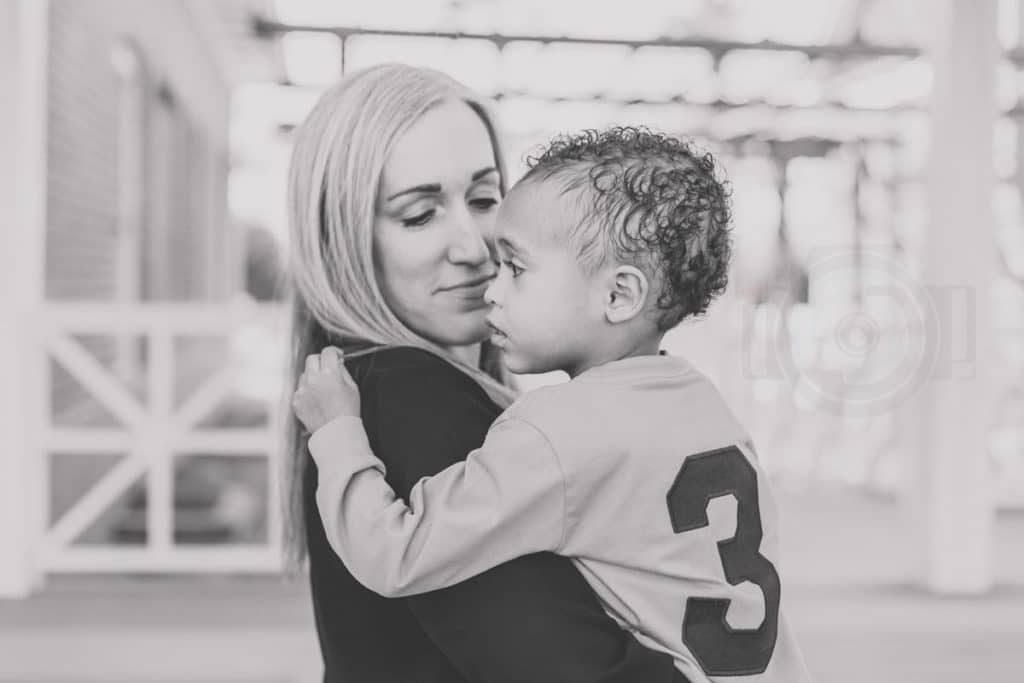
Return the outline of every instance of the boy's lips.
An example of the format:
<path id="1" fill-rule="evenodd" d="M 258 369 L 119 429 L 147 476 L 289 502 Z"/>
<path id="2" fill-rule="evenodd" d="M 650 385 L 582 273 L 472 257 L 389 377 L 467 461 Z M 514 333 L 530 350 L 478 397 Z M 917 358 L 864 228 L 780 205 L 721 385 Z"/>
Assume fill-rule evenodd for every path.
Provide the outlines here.
<path id="1" fill-rule="evenodd" d="M 487 325 L 492 329 L 491 342 L 500 347 L 507 343 L 508 337 L 506 333 L 489 319 L 488 318 Z"/>

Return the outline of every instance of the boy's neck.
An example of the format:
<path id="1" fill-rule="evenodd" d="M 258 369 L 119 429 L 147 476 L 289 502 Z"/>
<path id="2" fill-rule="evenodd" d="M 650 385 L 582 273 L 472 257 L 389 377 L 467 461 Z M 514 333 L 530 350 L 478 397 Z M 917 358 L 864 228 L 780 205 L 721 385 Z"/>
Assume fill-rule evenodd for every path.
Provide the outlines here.
<path id="1" fill-rule="evenodd" d="M 571 379 L 591 368 L 628 358 L 646 356 L 655 356 L 659 353 L 664 334 L 659 333 L 652 335 L 645 335 L 639 339 L 635 339 L 595 353 L 583 361 L 577 367 L 565 369 Z"/>

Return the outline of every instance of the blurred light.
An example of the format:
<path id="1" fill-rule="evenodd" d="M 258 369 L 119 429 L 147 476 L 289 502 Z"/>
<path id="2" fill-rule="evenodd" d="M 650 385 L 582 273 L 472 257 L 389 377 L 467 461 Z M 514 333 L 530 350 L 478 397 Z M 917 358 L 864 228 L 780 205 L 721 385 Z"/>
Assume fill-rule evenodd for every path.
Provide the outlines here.
<path id="1" fill-rule="evenodd" d="M 274 0 L 274 15 L 280 22 L 296 25 L 328 26 L 339 24 L 344 24 L 352 19 L 352 10 L 366 3 L 347 3 L 343 2 L 325 3 L 320 0 Z"/>
<path id="2" fill-rule="evenodd" d="M 898 171 L 897 164 L 897 155 L 892 145 L 883 143 L 866 144 L 863 149 L 863 156 L 868 175 L 880 181 L 895 181 Z"/>
<path id="3" fill-rule="evenodd" d="M 815 0 L 773 0 L 769 3 L 762 0 L 730 0 L 727 4 L 729 12 L 728 21 L 723 21 L 729 28 L 735 39 L 755 42 L 765 39 L 800 44 L 813 44 L 827 41 L 839 10 L 838 3 Z"/>
<path id="4" fill-rule="evenodd" d="M 503 89 L 513 92 L 551 97 L 579 97 L 596 95 L 609 90 L 609 85 L 614 82 L 613 76 L 621 70 L 621 66 L 631 53 L 628 47 L 567 44 L 546 44 L 519 41 L 510 43 L 502 50 L 501 65 L 501 81 Z"/>
<path id="5" fill-rule="evenodd" d="M 1012 178 L 1017 171 L 1019 137 L 1018 122 L 1002 116 L 995 122 L 993 133 L 995 164 L 996 178 Z"/>
<path id="6" fill-rule="evenodd" d="M 1014 365 L 1024 370 L 1024 334 L 1024 290 L 1017 281 L 1014 276 L 1001 275 L 994 278 L 992 285 L 993 305 L 993 321 L 997 331 L 1002 332 L 1010 343 L 1000 345 L 1002 351 Z M 1024 252 L 1024 242 L 1016 246 Z"/>
<path id="7" fill-rule="evenodd" d="M 637 49 L 628 54 L 610 80 L 610 93 L 619 98 L 655 101 L 665 101 L 681 96 L 689 101 L 707 103 L 717 99 L 717 91 L 713 57 L 707 51 L 694 48 L 678 48 L 654 46 L 645 46 Z"/>
<path id="8" fill-rule="evenodd" d="M 529 2 L 522 2 L 515 6 L 502 2 L 478 2 L 461 3 L 458 12 L 453 13 L 451 19 L 451 30 L 468 33 L 491 34 L 497 33 L 512 34 L 523 33 L 526 27 L 536 22 L 534 15 L 540 9 L 531 7 Z"/>
<path id="9" fill-rule="evenodd" d="M 283 321 L 275 320 L 273 324 L 249 323 L 239 327 L 229 338 L 232 359 L 237 363 L 234 387 L 237 394 L 245 398 L 263 400 L 275 405 L 281 398 L 282 379 L 287 376 L 287 336 L 282 334 L 281 325 Z"/>
<path id="10" fill-rule="evenodd" d="M 782 206 L 781 198 L 777 188 L 777 170 L 772 160 L 766 157 L 746 157 L 734 161 L 727 168 L 728 179 L 732 185 L 732 210 L 735 242 L 734 259 L 730 284 L 751 294 L 770 274 L 777 253 L 778 229 Z"/>
<path id="11" fill-rule="evenodd" d="M 575 35 L 587 37 L 615 37 L 633 39 L 652 39 L 661 36 L 672 23 L 694 15 L 700 10 L 700 0 L 634 0 L 618 3 L 596 3 L 589 0 L 561 0 L 554 2 L 533 0 L 543 8 L 542 21 L 537 23 L 534 29 L 565 35 Z M 506 0 L 507 4 L 517 6 L 522 1 Z"/>
<path id="12" fill-rule="evenodd" d="M 890 185 L 881 180 L 869 176 L 861 179 L 859 195 L 854 201 L 859 205 L 861 213 L 861 233 L 860 242 L 862 246 L 883 249 L 891 247 L 893 242 L 892 225 L 894 215 L 893 206 L 893 194 L 890 190 Z"/>
<path id="13" fill-rule="evenodd" d="M 810 64 L 808 57 L 802 53 L 762 51 L 732 51 L 722 57 L 718 71 L 721 83 L 722 96 L 725 100 L 742 103 L 753 100 L 766 101 L 773 93 L 787 93 L 791 91 L 792 84 L 808 75 Z M 820 97 L 820 93 L 813 92 L 811 104 Z"/>
<path id="14" fill-rule="evenodd" d="M 1020 89 L 1021 77 L 1016 66 L 1008 60 L 1001 60 L 996 68 L 996 89 L 997 103 L 1000 111 L 1007 111 L 1013 108 L 1020 99 Z"/>
<path id="15" fill-rule="evenodd" d="M 873 44 L 894 45 L 926 45 L 935 33 L 936 23 L 940 13 L 935 11 L 927 11 L 930 7 L 930 0 L 886 0 L 880 1 L 868 2 L 860 23 L 860 32 L 862 39 Z"/>
<path id="16" fill-rule="evenodd" d="M 794 255 L 806 264 L 814 252 L 820 249 L 844 249 L 851 246 L 854 234 L 853 185 L 853 165 L 840 157 L 797 157 L 790 160 L 787 166 L 787 189 L 784 201 L 784 209 L 790 241 Z"/>
<path id="17" fill-rule="evenodd" d="M 712 137 L 719 140 L 728 140 L 742 137 L 758 133 L 770 127 L 777 115 L 777 111 L 765 105 L 753 105 L 724 110 L 718 113 L 712 119 L 709 126 L 709 132 Z"/>
<path id="18" fill-rule="evenodd" d="M 290 82 L 302 86 L 323 86 L 330 85 L 338 81 L 341 75 L 341 41 L 336 35 L 325 33 L 306 33 L 298 32 L 285 34 L 281 39 L 284 64 L 287 77 Z"/>
<path id="19" fill-rule="evenodd" d="M 141 68 L 140 59 L 138 53 L 129 45 L 123 42 L 117 42 L 111 47 L 110 58 L 111 66 L 119 78 L 126 80 L 136 78 Z"/>
<path id="20" fill-rule="evenodd" d="M 228 206 L 233 217 L 241 222 L 262 225 L 281 240 L 286 239 L 286 201 L 287 173 L 290 144 L 280 127 L 297 125 L 304 119 L 321 95 L 322 89 L 281 86 L 267 83 L 242 85 L 233 91 L 231 113 L 231 152 L 232 166 L 228 183 Z"/>
<path id="21" fill-rule="evenodd" d="M 462 39 L 457 40 L 441 38 L 361 35 L 349 38 L 346 47 L 346 68 L 348 72 L 376 64 L 394 62 L 438 70 L 458 80 L 467 86 L 485 95 L 495 94 L 498 87 L 497 76 L 500 68 L 498 47 L 489 41 Z"/>
<path id="22" fill-rule="evenodd" d="M 653 129 L 677 135 L 693 136 L 696 132 L 705 129 L 713 116 L 712 112 L 706 107 L 696 107 L 674 104 L 664 104 L 644 103 L 625 106 L 621 113 L 621 123 L 633 125 L 643 124 Z"/>
<path id="23" fill-rule="evenodd" d="M 608 126 L 617 121 L 620 117 L 622 106 L 616 103 L 602 102 L 577 102 L 570 101 L 564 102 L 552 103 L 546 114 L 547 130 L 553 133 L 560 133 L 577 131 L 586 128 L 600 128 Z"/>
<path id="24" fill-rule="evenodd" d="M 771 130 L 772 136 L 781 140 L 791 140 L 804 137 L 817 137 L 837 141 L 850 142 L 862 139 L 886 139 L 894 136 L 900 120 L 892 113 L 881 110 L 874 112 L 857 112 L 843 111 L 836 108 L 820 107 L 821 108 L 797 109 L 777 112 Z"/>
<path id="25" fill-rule="evenodd" d="M 650 39 L 659 37 L 675 26 L 684 24 L 700 14 L 704 8 L 705 0 L 633 0 L 628 3 L 595 3 L 588 0 L 560 0 L 554 3 L 547 0 L 477 0 L 460 4 L 451 11 L 449 18 L 450 25 L 464 32 L 500 33 L 511 35 L 533 34 L 546 36 L 611 37 L 629 39 Z"/>
<path id="26" fill-rule="evenodd" d="M 236 89 L 232 103 L 234 122 L 244 122 L 251 119 L 265 123 L 270 126 L 276 127 L 281 125 L 294 126 L 303 120 L 323 93 L 323 88 L 311 88 L 280 86 L 275 84 L 260 83 L 246 85 Z"/>
<path id="27" fill-rule="evenodd" d="M 435 28 L 451 13 L 451 0 L 375 0 L 371 2 L 339 2 L 320 0 L 274 0 L 275 16 L 283 23 L 326 27 L 333 26 L 368 28 L 400 28 L 409 30 Z"/>
<path id="28" fill-rule="evenodd" d="M 915 102 L 925 99 L 931 91 L 933 75 L 930 62 L 923 58 L 908 60 L 901 58 L 883 58 L 866 63 L 862 67 L 854 69 L 836 79 L 835 84 L 839 100 L 845 104 L 853 107 L 882 109 Z"/>
<path id="29" fill-rule="evenodd" d="M 1018 46 L 1020 37 L 1020 0 L 998 0 L 997 28 L 1001 46 L 1005 49 L 1011 49 Z"/>
<path id="30" fill-rule="evenodd" d="M 930 142 L 930 117 L 927 111 L 904 112 L 899 122 L 899 136 L 901 141 L 900 170 L 901 175 L 905 177 L 914 177 L 922 175 L 925 171 L 929 154 Z"/>
<path id="31" fill-rule="evenodd" d="M 769 91 L 764 99 L 769 103 L 780 106 L 788 106 L 809 107 L 823 103 L 824 88 L 820 78 L 808 73 L 795 78 L 784 85 Z"/>
<path id="32" fill-rule="evenodd" d="M 287 169 L 287 162 L 285 158 L 276 167 L 251 165 L 246 167 L 235 167 L 228 178 L 228 207 L 233 218 L 244 223 L 263 227 L 281 243 L 287 242 L 287 211 L 286 207 Z"/>
<path id="33" fill-rule="evenodd" d="M 531 135 L 546 127 L 546 115 L 549 103 L 535 98 L 523 97 L 508 97 L 502 99 L 497 105 L 500 118 L 506 130 L 513 134 Z"/>

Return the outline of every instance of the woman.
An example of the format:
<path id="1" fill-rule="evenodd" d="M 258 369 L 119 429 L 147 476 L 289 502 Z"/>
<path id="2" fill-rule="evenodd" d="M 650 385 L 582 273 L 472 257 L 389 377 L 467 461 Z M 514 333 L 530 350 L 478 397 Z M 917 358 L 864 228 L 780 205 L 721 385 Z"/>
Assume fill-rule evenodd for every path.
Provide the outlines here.
<path id="1" fill-rule="evenodd" d="M 342 346 L 349 356 L 362 348 L 373 352 L 351 360 L 349 368 L 360 387 L 364 421 L 374 449 L 387 466 L 389 483 L 404 496 L 418 479 L 437 472 L 482 443 L 488 426 L 515 396 L 496 351 L 486 341 L 484 290 L 496 271 L 485 239 L 504 191 L 504 170 L 493 122 L 482 102 L 458 83 L 437 72 L 387 64 L 355 73 L 324 95 L 297 133 L 289 187 L 295 301 L 292 378 L 298 378 L 304 358 L 330 344 Z M 647 650 L 605 614 L 587 585 L 568 560 L 547 554 L 522 557 L 449 589 L 402 600 L 386 600 L 358 585 L 328 546 L 315 504 L 317 473 L 306 450 L 306 437 L 292 418 L 290 436 L 292 537 L 296 560 L 308 552 L 315 618 L 325 663 L 325 680 L 349 683 L 603 681 L 629 683 L 679 680 L 668 656 Z"/>

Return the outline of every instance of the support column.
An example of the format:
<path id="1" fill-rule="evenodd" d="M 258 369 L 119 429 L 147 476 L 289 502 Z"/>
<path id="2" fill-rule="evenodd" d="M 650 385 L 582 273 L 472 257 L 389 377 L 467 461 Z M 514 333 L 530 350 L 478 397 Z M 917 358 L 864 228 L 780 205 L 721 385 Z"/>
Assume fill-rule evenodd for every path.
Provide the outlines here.
<path id="1" fill-rule="evenodd" d="M 923 279 L 932 309 L 927 339 L 936 361 L 915 399 L 917 415 L 914 462 L 908 482 L 915 540 L 920 543 L 920 581 L 937 594 L 978 594 L 992 587 L 994 508 L 989 466 L 988 439 L 994 397 L 991 361 L 995 355 L 990 302 L 994 261 L 992 200 L 995 180 L 993 164 L 993 133 L 997 112 L 995 81 L 999 52 L 995 0 L 938 0 L 927 3 L 936 20 L 931 52 L 934 74 L 931 108 L 930 157 L 927 170 L 929 219 L 922 255 Z"/>
<path id="2" fill-rule="evenodd" d="M 0 598 L 22 597 L 30 593 L 42 577 L 34 561 L 34 549 L 44 523 L 45 485 L 41 477 L 42 453 L 38 446 L 39 402 L 33 400 L 40 390 L 38 351 L 31 342 L 27 317 L 37 310 L 44 295 L 45 213 L 47 1 L 41 0 L 0 0 L 0 91 L 9 94 L 0 110 L 0 546 L 4 560 L 0 564 Z"/>

